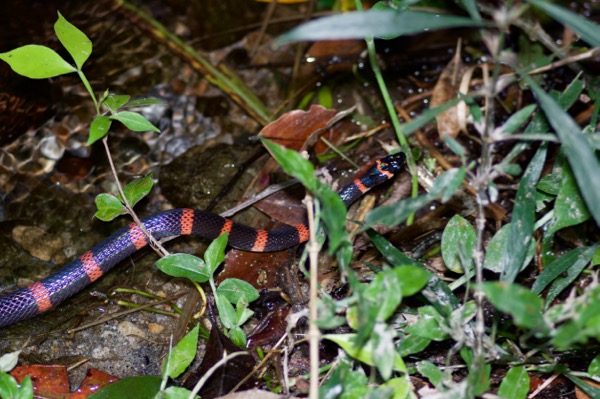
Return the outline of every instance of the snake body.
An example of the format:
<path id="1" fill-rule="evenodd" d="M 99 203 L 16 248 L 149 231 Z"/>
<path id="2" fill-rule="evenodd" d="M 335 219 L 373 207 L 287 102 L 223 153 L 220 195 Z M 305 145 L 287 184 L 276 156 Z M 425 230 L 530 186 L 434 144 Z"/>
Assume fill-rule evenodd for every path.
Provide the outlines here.
<path id="1" fill-rule="evenodd" d="M 102 276 L 120 262 L 148 244 L 148 239 L 137 224 L 133 223 L 114 234 L 53 274 L 25 288 L 0 296 L 0 328 L 44 312 L 56 306 Z M 229 235 L 228 245 L 237 249 L 258 252 L 270 252 L 288 248 L 308 240 L 308 225 L 301 224 L 277 230 L 261 230 L 240 224 L 206 211 L 189 209 L 173 209 L 148 216 L 141 221 L 149 233 L 156 239 L 186 235 L 194 235 L 213 240 L 226 231 Z M 371 188 L 389 179 L 400 170 L 405 162 L 405 157 L 401 152 L 379 160 L 362 176 L 343 188 L 338 193 L 347 206 Z"/>

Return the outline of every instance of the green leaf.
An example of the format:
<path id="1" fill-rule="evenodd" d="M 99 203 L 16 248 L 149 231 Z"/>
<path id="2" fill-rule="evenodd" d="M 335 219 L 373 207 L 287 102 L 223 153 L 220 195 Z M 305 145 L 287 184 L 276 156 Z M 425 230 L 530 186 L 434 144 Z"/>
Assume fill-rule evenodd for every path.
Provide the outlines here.
<path id="1" fill-rule="evenodd" d="M 59 40 L 73 58 L 78 69 L 81 70 L 82 66 L 92 53 L 92 43 L 88 37 L 81 31 L 69 22 L 58 11 L 58 19 L 54 25 L 54 30 Z"/>
<path id="2" fill-rule="evenodd" d="M 118 198 L 110 194 L 103 193 L 96 196 L 95 201 L 96 205 L 98 209 L 94 216 L 100 220 L 107 222 L 112 220 L 119 216 L 128 213 L 125 207 Z"/>
<path id="3" fill-rule="evenodd" d="M 541 9 L 553 18 L 572 29 L 575 32 L 580 35 L 582 39 L 590 44 L 594 47 L 600 47 L 600 26 L 589 19 L 574 13 L 564 8 L 543 0 L 527 0 L 527 2 Z"/>
<path id="4" fill-rule="evenodd" d="M 137 376 L 120 380 L 105 387 L 88 397 L 88 399 L 107 399 L 122 398 L 149 399 L 155 399 L 155 397 L 160 390 L 161 382 L 161 378 L 154 376 Z"/>
<path id="5" fill-rule="evenodd" d="M 249 303 L 254 301 L 259 298 L 259 293 L 252 285 L 245 281 L 235 278 L 228 278 L 219 285 L 217 289 L 217 294 L 227 299 L 231 304 L 237 304 L 242 297 Z"/>
<path id="6" fill-rule="evenodd" d="M 18 398 L 19 394 L 19 387 L 16 380 L 10 375 L 3 371 L 0 375 L 0 398 L 10 398 L 8 399 Z"/>
<path id="7" fill-rule="evenodd" d="M 19 395 L 16 399 L 28 399 L 33 398 L 34 394 L 34 391 L 31 378 L 28 374 L 21 382 L 19 391 Z"/>
<path id="8" fill-rule="evenodd" d="M 12 370 L 16 366 L 18 362 L 18 358 L 21 351 L 13 351 L 15 352 L 10 352 L 5 354 L 0 357 L 0 372 L 8 372 Z"/>
<path id="9" fill-rule="evenodd" d="M 163 101 L 153 98 L 141 98 L 129 102 L 125 105 L 128 107 L 143 107 L 151 105 L 159 104 L 163 104 Z"/>
<path id="10" fill-rule="evenodd" d="M 153 184 L 152 174 L 150 173 L 142 178 L 137 178 L 126 184 L 123 190 L 126 197 L 131 207 L 135 206 L 137 203 L 151 191 Z"/>
<path id="11" fill-rule="evenodd" d="M 596 224 L 600 225 L 600 190 L 596 189 L 600 186 L 600 164 L 589 142 L 575 122 L 559 105 L 557 102 L 544 92 L 542 88 L 525 74 L 519 74 L 531 88 L 535 94 L 547 118 L 559 137 L 562 144 L 562 149 L 565 153 L 570 164 L 574 175 L 587 206 L 594 218 Z"/>
<path id="12" fill-rule="evenodd" d="M 348 234 L 345 225 L 347 213 L 347 209 L 339 195 L 321 183 L 317 181 L 317 189 L 315 194 L 321 202 L 322 208 L 321 217 L 325 226 L 329 243 L 329 253 L 333 255 L 341 246 L 351 246 Z"/>
<path id="13" fill-rule="evenodd" d="M 161 393 L 164 393 L 164 399 L 189 399 L 191 391 L 185 388 L 173 386 L 170 386 L 162 391 Z M 200 396 L 196 395 L 194 399 L 200 399 Z M 157 397 L 153 399 L 163 399 L 157 396 Z"/>
<path id="14" fill-rule="evenodd" d="M 600 388 L 591 385 L 575 376 L 568 374 L 564 374 L 568 378 L 580 388 L 585 394 L 589 395 L 590 398 L 595 399 L 600 399 Z"/>
<path id="15" fill-rule="evenodd" d="M 507 250 L 504 253 L 500 267 L 502 271 L 501 277 L 501 281 L 513 282 L 521 269 L 526 257 L 529 246 L 533 239 L 532 235 L 534 230 L 536 202 L 535 194 L 535 188 L 543 167 L 545 161 L 547 149 L 547 144 L 543 143 L 539 148 L 525 171 L 520 183 L 515 199 L 508 238 Z"/>
<path id="16" fill-rule="evenodd" d="M 456 27 L 483 26 L 482 24 L 467 18 L 435 13 L 406 11 L 402 12 L 379 10 L 372 10 L 363 12 L 349 12 L 319 19 L 303 24 L 278 38 L 275 42 L 276 45 L 292 42 L 311 40 L 329 40 L 376 37 L 384 37 L 389 38 L 435 30 Z"/>
<path id="17" fill-rule="evenodd" d="M 314 193 L 317 189 L 317 180 L 313 165 L 307 160 L 302 157 L 302 155 L 295 151 L 287 149 L 284 147 L 264 139 L 261 139 L 263 143 L 267 148 L 271 154 L 282 168 L 285 173 L 297 179 L 310 191 Z"/>
<path id="18" fill-rule="evenodd" d="M 104 104 L 113 112 L 116 112 L 119 108 L 123 107 L 129 101 L 130 97 L 129 95 L 123 95 L 111 94 L 104 100 Z"/>
<path id="19" fill-rule="evenodd" d="M 553 233 L 563 228 L 579 224 L 589 219 L 590 213 L 585 204 L 578 188 L 570 167 L 567 163 L 563 168 L 562 173 L 562 177 L 560 185 L 560 190 L 556 199 L 554 209 L 554 213 L 555 219 L 548 232 Z"/>
<path id="20" fill-rule="evenodd" d="M 185 335 L 169 353 L 167 361 L 164 364 L 162 375 L 174 379 L 180 376 L 188 367 L 195 358 L 198 343 L 199 325 L 196 325 L 189 333 Z"/>
<path id="21" fill-rule="evenodd" d="M 511 229 L 510 224 L 512 223 L 508 223 L 500 228 L 493 237 L 488 246 L 485 256 L 483 268 L 497 273 L 501 273 L 503 269 L 503 259 L 511 254 L 508 253 L 508 241 Z M 534 257 L 536 248 L 536 242 L 532 240 L 531 241 L 528 246 L 526 253 L 525 258 L 519 268 L 519 271 L 523 270 Z"/>
<path id="22" fill-rule="evenodd" d="M 109 118 L 103 115 L 98 115 L 94 117 L 94 118 L 90 126 L 90 131 L 88 139 L 86 145 L 90 146 L 97 141 L 101 139 L 107 135 L 111 126 L 112 122 Z"/>
<path id="23" fill-rule="evenodd" d="M 243 325 L 254 313 L 252 310 L 248 309 L 248 301 L 242 297 L 238 301 L 235 307 L 237 316 L 236 323 L 239 326 Z"/>
<path id="24" fill-rule="evenodd" d="M 530 379 L 524 366 L 517 366 L 510 368 L 500 386 L 498 393 L 501 397 L 508 399 L 525 399 L 530 388 Z"/>
<path id="25" fill-rule="evenodd" d="M 8 63 L 12 70 L 18 74 L 33 79 L 44 79 L 66 74 L 76 72 L 76 68 L 68 63 L 53 50 L 47 47 L 38 45 L 26 45 L 5 53 L 0 53 L 0 59 Z"/>
<path id="26" fill-rule="evenodd" d="M 449 335 L 443 330 L 446 330 L 444 318 L 438 313 L 436 309 L 431 306 L 423 306 L 418 309 L 418 316 L 417 321 L 406 329 L 406 333 L 417 335 L 429 339 L 429 340 L 440 341 L 447 339 Z"/>
<path id="27" fill-rule="evenodd" d="M 228 239 L 228 234 L 223 232 L 217 239 L 213 240 L 205 252 L 204 257 L 211 277 L 225 258 L 225 250 L 227 245 Z"/>
<path id="28" fill-rule="evenodd" d="M 510 116 L 500 129 L 504 133 L 510 134 L 513 133 L 526 122 L 533 112 L 537 107 L 534 103 L 521 109 Z"/>
<path id="29" fill-rule="evenodd" d="M 398 346 L 398 351 L 400 356 L 404 357 L 413 354 L 422 352 L 431 342 L 431 340 L 427 338 L 414 334 L 412 334 L 407 336 L 401 340 Z"/>
<path id="30" fill-rule="evenodd" d="M 174 277 L 183 277 L 199 283 L 203 283 L 208 281 L 212 274 L 208 269 L 204 261 L 198 257 L 188 254 L 180 253 L 178 254 L 172 254 L 160 259 L 156 263 L 157 267 L 162 271 L 167 274 Z"/>
<path id="31" fill-rule="evenodd" d="M 522 286 L 515 284 L 510 284 L 499 282 L 490 282 L 482 284 L 482 289 L 492 304 L 499 310 L 511 315 L 516 325 L 544 333 L 548 332 L 548 326 L 546 325 L 542 315 L 543 302 L 538 296 Z"/>
<path id="32" fill-rule="evenodd" d="M 460 98 L 454 98 L 438 106 L 426 109 L 415 118 L 405 123 L 401 124 L 401 131 L 407 136 L 413 133 L 424 126 L 449 109 L 453 107 L 457 104 L 462 101 Z"/>
<path id="33" fill-rule="evenodd" d="M 596 251 L 600 246 L 599 244 L 588 247 L 576 248 L 566 253 L 546 266 L 542 271 L 534 283 L 531 289 L 533 293 L 540 294 L 548 285 L 567 271 L 572 268 L 580 270 L 588 264 Z M 547 299 L 548 304 L 552 302 L 554 298 Z"/>
<path id="34" fill-rule="evenodd" d="M 437 366 L 432 363 L 428 361 L 419 361 L 416 365 L 418 371 L 425 377 L 436 387 L 440 385 L 444 378 L 444 374 Z"/>
<path id="35" fill-rule="evenodd" d="M 447 224 L 442 236 L 441 246 L 443 259 L 447 267 L 452 271 L 458 273 L 465 273 L 472 269 L 474 265 L 473 260 L 473 251 L 475 246 L 476 234 L 475 230 L 471 224 L 465 219 L 459 215 L 455 215 Z"/>
<path id="36" fill-rule="evenodd" d="M 395 348 L 394 341 L 396 337 L 395 331 L 389 326 L 382 322 L 377 322 L 372 332 L 371 339 L 373 343 L 373 358 L 378 371 L 384 380 L 388 380 L 391 376 L 394 366 L 395 359 L 397 355 Z"/>
<path id="37" fill-rule="evenodd" d="M 219 294 L 215 294 L 215 299 L 220 318 L 223 325 L 226 329 L 231 329 L 237 325 L 237 315 L 235 310 L 232 304 L 223 296 Z"/>
<path id="38" fill-rule="evenodd" d="M 376 304 L 375 320 L 380 321 L 384 321 L 389 318 L 400 304 L 402 299 L 402 293 L 398 288 L 401 283 L 393 269 L 386 268 L 382 272 L 378 273 L 375 277 L 360 294 L 360 300 L 369 301 Z"/>
<path id="39" fill-rule="evenodd" d="M 110 119 L 116 120 L 122 123 L 129 129 L 133 131 L 138 131 L 142 132 L 149 131 L 160 132 L 160 130 L 150 123 L 145 117 L 138 113 L 129 111 L 121 111 L 110 116 Z"/>
<path id="40" fill-rule="evenodd" d="M 428 274 L 429 279 L 425 289 L 424 294 L 436 309 L 442 314 L 446 316 L 451 314 L 452 309 L 457 308 L 460 304 L 457 298 L 447 284 L 434 274 L 427 270 L 424 265 L 408 257 L 401 252 L 382 236 L 371 230 L 367 230 L 367 234 L 373 242 L 376 247 L 386 259 L 390 263 L 395 266 L 411 265 L 421 269 Z"/>
<path id="41" fill-rule="evenodd" d="M 592 375 L 596 376 L 600 376 L 600 354 L 595 356 L 589 364 L 587 372 Z"/>
<path id="42" fill-rule="evenodd" d="M 227 335 L 230 340 L 237 346 L 241 348 L 245 348 L 246 346 L 246 342 L 247 338 L 245 333 L 244 332 L 240 327 L 236 325 L 229 330 Z"/>
<path id="43" fill-rule="evenodd" d="M 549 319 L 564 321 L 565 315 L 569 316 L 570 320 L 558 327 L 551 342 L 559 351 L 571 349 L 574 344 L 586 344 L 590 339 L 597 339 L 600 329 L 600 285 L 590 289 L 586 290 L 582 296 L 578 297 L 571 307 L 566 310 L 564 306 L 558 305 L 549 309 L 547 312 Z"/>
<path id="44" fill-rule="evenodd" d="M 430 273 L 422 268 L 412 265 L 404 265 L 393 268 L 393 271 L 396 275 L 400 284 L 400 290 L 403 297 L 410 296 L 415 294 L 422 290 L 427 283 L 430 277 Z"/>
<path id="45" fill-rule="evenodd" d="M 350 356 L 371 366 L 376 366 L 376 360 L 374 357 L 374 345 L 373 341 L 369 341 L 364 345 L 356 345 L 355 339 L 357 334 L 328 334 L 323 335 L 323 339 L 332 341 L 339 345 Z M 407 372 L 406 367 L 401 357 L 394 351 L 393 371 Z"/>

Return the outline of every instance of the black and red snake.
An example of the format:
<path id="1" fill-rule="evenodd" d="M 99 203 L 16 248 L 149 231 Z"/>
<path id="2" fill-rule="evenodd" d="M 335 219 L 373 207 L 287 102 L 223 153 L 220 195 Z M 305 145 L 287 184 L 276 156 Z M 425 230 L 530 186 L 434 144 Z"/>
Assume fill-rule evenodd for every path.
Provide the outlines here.
<path id="1" fill-rule="evenodd" d="M 133 223 L 127 227 L 120 230 L 55 273 L 26 287 L 0 297 L 0 327 L 9 325 L 46 311 L 78 292 L 90 283 L 95 281 L 121 261 L 148 244 L 148 240 L 137 224 Z M 308 226 L 304 224 L 269 231 L 256 229 L 235 223 L 230 220 L 209 212 L 190 209 L 174 209 L 148 216 L 142 220 L 147 230 L 157 239 L 187 235 L 194 235 L 213 240 L 223 233 L 229 233 L 228 245 L 238 249 L 256 252 L 265 252 L 282 250 L 308 240 Z M 398 153 L 379 160 L 362 176 L 340 190 L 339 194 L 346 206 L 353 202 L 369 189 L 389 179 L 400 170 L 405 162 L 404 154 Z"/>

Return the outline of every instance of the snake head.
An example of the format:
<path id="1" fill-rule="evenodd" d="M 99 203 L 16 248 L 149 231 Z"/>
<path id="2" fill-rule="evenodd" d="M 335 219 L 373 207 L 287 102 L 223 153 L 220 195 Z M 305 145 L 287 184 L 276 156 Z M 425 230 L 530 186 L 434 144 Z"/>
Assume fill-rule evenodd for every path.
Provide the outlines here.
<path id="1" fill-rule="evenodd" d="M 398 151 L 398 153 L 386 156 L 379 161 L 379 168 L 392 174 L 398 173 L 402 168 L 406 161 L 406 157 L 404 153 Z"/>

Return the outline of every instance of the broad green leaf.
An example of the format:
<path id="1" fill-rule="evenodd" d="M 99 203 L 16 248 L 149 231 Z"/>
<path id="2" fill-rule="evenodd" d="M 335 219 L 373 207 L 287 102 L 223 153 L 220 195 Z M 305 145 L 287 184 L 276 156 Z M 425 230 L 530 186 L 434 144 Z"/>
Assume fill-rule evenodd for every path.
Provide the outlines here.
<path id="1" fill-rule="evenodd" d="M 398 356 L 395 350 L 394 341 L 396 337 L 395 331 L 388 325 L 382 322 L 376 323 L 371 335 L 371 339 L 373 344 L 373 358 L 377 369 L 384 380 L 388 380 L 391 376 L 393 369 L 396 356 Z"/>
<path id="2" fill-rule="evenodd" d="M 150 123 L 145 117 L 138 113 L 129 111 L 121 111 L 110 116 L 110 119 L 116 120 L 124 124 L 129 130 L 141 132 L 148 131 L 160 132 L 160 130 Z"/>
<path id="3" fill-rule="evenodd" d="M 174 379 L 180 376 L 188 367 L 195 358 L 198 341 L 199 327 L 197 324 L 190 332 L 185 335 L 169 353 L 167 360 L 164 364 L 162 375 Z"/>
<path id="4" fill-rule="evenodd" d="M 441 341 L 447 339 L 448 335 L 445 331 L 445 319 L 431 306 L 423 306 L 418 309 L 418 316 L 417 321 L 406 329 L 406 333 L 413 334 L 435 341 Z"/>
<path id="5" fill-rule="evenodd" d="M 54 30 L 59 40 L 73 58 L 78 69 L 80 70 L 85 62 L 92 53 L 92 43 L 88 37 L 81 31 L 69 22 L 58 11 L 58 19 L 54 25 Z"/>
<path id="6" fill-rule="evenodd" d="M 349 236 L 345 227 L 345 223 L 347 214 L 347 209 L 339 195 L 321 183 L 317 181 L 317 188 L 315 194 L 321 202 L 322 208 L 321 217 L 325 226 L 329 243 L 329 253 L 333 255 L 342 245 L 350 246 Z"/>
<path id="7" fill-rule="evenodd" d="M 29 399 L 33 397 L 34 395 L 34 391 L 32 381 L 30 376 L 28 374 L 21 382 L 19 391 L 19 395 L 16 399 Z"/>
<path id="8" fill-rule="evenodd" d="M 161 378 L 156 376 L 137 376 L 120 380 L 105 387 L 88 397 L 88 399 L 108 399 L 123 398 L 148 399 L 154 399 L 160 390 L 161 382 Z"/>
<path id="9" fill-rule="evenodd" d="M 349 355 L 355 359 L 359 360 L 371 366 L 377 366 L 374 356 L 374 351 L 373 342 L 369 341 L 364 345 L 357 346 L 355 340 L 357 334 L 328 334 L 323 335 L 323 339 L 332 341 L 339 345 Z M 393 371 L 407 372 L 406 367 L 401 357 L 395 351 L 394 354 Z"/>
<path id="10" fill-rule="evenodd" d="M 360 300 L 370 301 L 376 304 L 377 313 L 375 319 L 377 321 L 385 321 L 391 316 L 402 301 L 402 294 L 400 289 L 398 289 L 401 283 L 393 269 L 386 268 L 382 272 L 378 273 L 375 277 L 360 294 Z"/>
<path id="11" fill-rule="evenodd" d="M 33 79 L 42 79 L 54 77 L 74 72 L 76 72 L 76 68 L 68 63 L 53 50 L 47 47 L 38 45 L 26 45 L 5 53 L 0 53 L 0 59 L 8 63 L 12 70 L 18 74 Z"/>
<path id="12" fill-rule="evenodd" d="M 581 269 L 587 265 L 600 245 L 593 245 L 595 246 L 588 247 L 576 248 L 564 254 L 546 266 L 542 271 L 534 283 L 531 289 L 533 293 L 539 294 L 551 283 L 556 279 L 561 276 L 571 268 Z M 547 300 L 547 302 L 551 303 L 552 299 Z"/>
<path id="13" fill-rule="evenodd" d="M 600 376 L 600 354 L 595 356 L 589 364 L 587 372 L 592 375 L 596 376 Z"/>
<path id="14" fill-rule="evenodd" d="M 516 366 L 510 368 L 500 386 L 498 393 L 502 398 L 509 399 L 525 399 L 530 388 L 530 379 L 524 366 Z"/>
<path id="15" fill-rule="evenodd" d="M 234 326 L 229 330 L 227 335 L 230 340 L 237 346 L 241 348 L 245 348 L 246 346 L 246 342 L 247 338 L 245 333 L 244 332 L 238 325 Z"/>
<path id="16" fill-rule="evenodd" d="M 110 194 L 103 193 L 96 196 L 95 201 L 96 205 L 98 209 L 94 216 L 100 220 L 105 221 L 110 221 L 114 219 L 119 216 L 128 213 L 125 207 L 118 198 Z"/>
<path id="17" fill-rule="evenodd" d="M 248 309 L 248 305 L 249 305 L 246 299 L 242 297 L 238 301 L 235 307 L 236 311 L 237 318 L 236 323 L 239 326 L 243 325 L 254 313 L 252 310 Z"/>
<path id="18" fill-rule="evenodd" d="M 8 372 L 12 370 L 16 366 L 18 362 L 18 358 L 21 352 L 22 351 L 13 351 L 15 352 L 10 352 L 5 354 L 0 357 L 0 372 Z"/>
<path id="19" fill-rule="evenodd" d="M 19 387 L 16 380 L 12 376 L 5 372 L 0 372 L 0 398 L 9 398 L 11 399 L 20 397 L 19 391 Z"/>
<path id="20" fill-rule="evenodd" d="M 172 254 L 160 259 L 156 263 L 157 267 L 162 271 L 167 274 L 174 277 L 183 277 L 199 283 L 207 282 L 212 274 L 211 274 L 203 260 L 195 256 L 182 253 L 177 254 Z"/>
<path id="21" fill-rule="evenodd" d="M 558 296 L 562 292 L 569 287 L 588 265 L 591 258 L 598 246 L 596 244 L 595 248 L 586 250 L 582 255 L 572 266 L 567 269 L 566 275 L 562 275 L 555 279 L 548 290 L 546 301 L 551 304 Z"/>
<path id="22" fill-rule="evenodd" d="M 428 361 L 421 361 L 416 363 L 416 367 L 420 374 L 421 374 L 425 377 L 436 387 L 440 385 L 444 378 L 444 373 L 434 364 Z"/>
<path id="23" fill-rule="evenodd" d="M 412 386 L 408 376 L 404 374 L 404 376 L 393 378 L 387 381 L 381 385 L 381 389 L 389 389 L 393 393 L 391 397 L 387 394 L 382 394 L 381 398 L 400 399 L 405 399 L 410 398 L 409 394 L 411 391 Z"/>
<path id="24" fill-rule="evenodd" d="M 532 104 L 521 109 L 510 116 L 500 129 L 504 133 L 510 134 L 513 133 L 526 122 L 538 105 Z"/>
<path id="25" fill-rule="evenodd" d="M 413 295 L 422 290 L 427 283 L 430 277 L 430 273 L 423 269 L 413 265 L 406 265 L 402 266 L 394 267 L 393 271 L 396 275 L 400 284 L 400 290 L 403 297 L 409 296 Z"/>
<path id="26" fill-rule="evenodd" d="M 115 112 L 120 108 L 127 104 L 131 96 L 127 95 L 123 95 L 111 94 L 104 99 L 104 104 L 113 112 Z"/>
<path id="27" fill-rule="evenodd" d="M 554 222 L 549 229 L 549 233 L 553 233 L 563 228 L 579 224 L 589 219 L 590 214 L 582 197 L 578 188 L 570 167 L 567 164 L 563 166 L 560 190 L 556 199 L 554 209 Z"/>
<path id="28" fill-rule="evenodd" d="M 482 284 L 482 289 L 492 304 L 499 310 L 511 315 L 516 325 L 544 333 L 548 330 L 542 315 L 543 302 L 536 294 L 521 286 L 513 283 L 509 284 L 500 282 L 490 282 Z"/>
<path id="29" fill-rule="evenodd" d="M 174 386 L 170 386 L 161 392 L 161 394 L 164 392 L 164 399 L 190 399 L 189 398 L 191 391 L 185 388 Z M 194 399 L 200 399 L 200 396 L 196 395 Z M 153 399 L 163 399 L 163 398 L 159 397 Z"/>
<path id="30" fill-rule="evenodd" d="M 431 340 L 427 338 L 414 334 L 412 334 L 405 337 L 400 342 L 398 346 L 398 352 L 401 357 L 409 356 L 409 355 L 422 352 L 431 342 Z"/>
<path id="31" fill-rule="evenodd" d="M 503 259 L 507 256 L 508 246 L 508 241 L 510 233 L 510 222 L 500 228 L 493 237 L 488 246 L 485 256 L 483 268 L 498 273 L 502 273 Z M 524 269 L 534 257 L 536 248 L 536 241 L 531 240 L 527 249 L 525 258 L 519 268 L 519 272 Z"/>
<path id="32" fill-rule="evenodd" d="M 600 388 L 589 384 L 587 382 L 567 373 L 564 375 L 574 383 L 586 394 L 592 399 L 600 399 Z"/>
<path id="33" fill-rule="evenodd" d="M 90 126 L 90 131 L 88 139 L 86 145 L 90 146 L 97 141 L 101 139 L 107 135 L 111 126 L 112 122 L 109 118 L 103 115 L 98 115 L 94 117 L 94 118 Z"/>
<path id="34" fill-rule="evenodd" d="M 476 232 L 472 225 L 465 219 L 459 215 L 455 215 L 447 224 L 442 236 L 441 246 L 442 250 L 442 255 L 444 262 L 449 269 L 456 273 L 464 273 L 472 269 L 474 265 L 473 260 L 473 253 L 476 237 Z"/>
<path id="35" fill-rule="evenodd" d="M 160 104 L 164 103 L 161 100 L 153 98 L 142 98 L 134 100 L 133 100 L 127 103 L 125 107 L 143 107 L 151 105 Z"/>
<path id="36" fill-rule="evenodd" d="M 225 258 L 225 251 L 228 240 L 228 234 L 223 232 L 218 238 L 211 242 L 211 243 L 205 252 L 204 256 L 210 275 L 213 275 L 216 270 Z"/>
<path id="37" fill-rule="evenodd" d="M 217 289 L 217 293 L 228 300 L 231 304 L 237 304 L 240 299 L 243 298 L 249 303 L 254 301 L 259 298 L 259 293 L 252 285 L 245 281 L 234 278 L 228 278 L 219 285 Z"/>
<path id="38" fill-rule="evenodd" d="M 436 309 L 440 313 L 446 316 L 450 315 L 451 311 L 460 305 L 458 300 L 447 284 L 434 274 L 427 270 L 424 265 L 408 257 L 401 252 L 382 236 L 371 230 L 366 230 L 367 234 L 373 242 L 376 247 L 386 259 L 390 263 L 395 266 L 410 265 L 422 269 L 429 277 L 428 281 L 425 288 L 422 293 L 431 303 Z M 399 275 L 400 279 L 403 276 Z"/>
<path id="39" fill-rule="evenodd" d="M 529 164 L 522 177 L 515 199 L 508 238 L 507 250 L 504 253 L 500 267 L 502 271 L 500 279 L 506 282 L 513 282 L 521 269 L 526 257 L 529 246 L 533 239 L 532 235 L 534 230 L 535 218 L 536 199 L 534 194 L 536 185 L 541 173 L 545 161 L 547 149 L 547 144 L 543 143 L 540 147 Z"/>
<path id="40" fill-rule="evenodd" d="M 585 344 L 591 339 L 597 339 L 600 329 L 600 285 L 591 289 L 587 289 L 582 296 L 578 297 L 573 306 L 567 311 L 571 319 L 558 327 L 550 343 L 560 351 L 570 349 L 575 344 Z M 565 306 L 558 305 L 548 310 L 547 313 L 550 319 L 557 320 L 557 315 L 562 322 L 566 312 Z"/>
<path id="41" fill-rule="evenodd" d="M 570 164 L 579 188 L 588 208 L 598 225 L 600 225 L 600 189 L 600 164 L 589 142 L 573 119 L 536 83 L 526 74 L 520 74 L 535 94 L 547 118 L 559 137 L 562 144 L 562 149 L 565 153 Z"/>
<path id="42" fill-rule="evenodd" d="M 585 41 L 595 47 L 600 47 L 600 25 L 593 22 L 590 19 L 574 13 L 564 8 L 547 1 L 541 0 L 527 0 L 527 2 L 543 10 L 553 18 L 572 29 L 575 32 Z"/>
<path id="43" fill-rule="evenodd" d="M 468 18 L 424 12 L 412 11 L 401 12 L 380 10 L 371 10 L 363 12 L 349 12 L 319 19 L 303 24 L 278 38 L 275 43 L 279 45 L 290 42 L 313 40 L 329 40 L 376 37 L 393 37 L 455 27 L 467 27 L 482 26 L 482 24 Z"/>
<path id="44" fill-rule="evenodd" d="M 285 173 L 297 179 L 310 191 L 314 193 L 317 189 L 317 181 L 313 165 L 307 160 L 302 157 L 298 152 L 291 150 L 267 140 L 261 139 L 264 145 L 282 168 Z"/>
<path id="45" fill-rule="evenodd" d="M 236 312 L 232 304 L 223 296 L 219 294 L 216 294 L 215 297 L 217 308 L 219 313 L 220 319 L 224 327 L 229 330 L 236 326 L 237 316 Z"/>
<path id="46" fill-rule="evenodd" d="M 123 190 L 126 197 L 131 207 L 135 206 L 135 205 L 151 191 L 153 185 L 153 181 L 152 174 L 150 173 L 142 178 L 137 178 L 126 184 Z"/>

